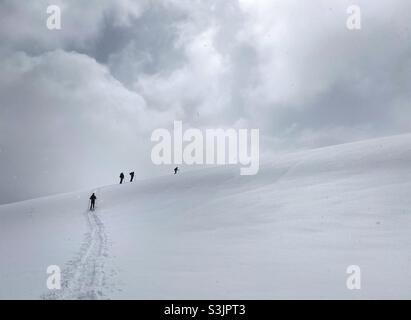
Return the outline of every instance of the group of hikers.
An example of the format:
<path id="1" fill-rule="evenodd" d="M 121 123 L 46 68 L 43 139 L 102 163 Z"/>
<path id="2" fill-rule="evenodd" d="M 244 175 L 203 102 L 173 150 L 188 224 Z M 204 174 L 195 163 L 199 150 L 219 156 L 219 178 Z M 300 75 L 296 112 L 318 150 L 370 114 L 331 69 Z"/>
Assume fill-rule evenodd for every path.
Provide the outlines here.
<path id="1" fill-rule="evenodd" d="M 95 205 L 95 201 L 96 203 L 97 198 L 94 192 L 89 199 L 90 199 L 90 211 L 94 211 Z M 120 184 L 123 184 L 125 176 L 123 172 L 122 171 L 119 177 L 120 179 Z M 129 173 L 130 177 L 130 182 L 133 182 L 134 177 L 135 173 L 133 172 L 131 172 Z M 176 175 L 178 173 L 179 169 L 179 167 L 175 167 L 177 168 L 174 168 L 174 175 Z"/>
<path id="2" fill-rule="evenodd" d="M 123 172 L 122 171 L 119 177 L 120 177 L 120 184 L 122 184 L 124 180 L 125 177 Z M 130 177 L 130 182 L 133 182 L 134 176 L 135 173 L 133 172 L 131 172 L 129 173 Z"/>

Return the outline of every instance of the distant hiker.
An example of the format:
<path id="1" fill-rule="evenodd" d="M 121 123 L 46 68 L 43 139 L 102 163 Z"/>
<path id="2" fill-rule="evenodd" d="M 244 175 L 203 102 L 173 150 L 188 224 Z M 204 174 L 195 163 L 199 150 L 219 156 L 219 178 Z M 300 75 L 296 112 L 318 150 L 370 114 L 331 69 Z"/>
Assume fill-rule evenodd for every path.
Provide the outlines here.
<path id="1" fill-rule="evenodd" d="M 125 176 L 124 177 L 124 173 L 122 172 L 119 177 L 120 177 L 120 184 L 122 184 Z"/>
<path id="2" fill-rule="evenodd" d="M 130 172 L 129 175 L 130 173 L 130 182 L 133 182 L 134 176 L 134 172 Z"/>
<path id="3" fill-rule="evenodd" d="M 177 167 L 175 168 L 174 169 L 174 175 L 178 173 L 177 172 L 179 171 L 179 168 Z"/>
<path id="4" fill-rule="evenodd" d="M 95 195 L 95 193 L 93 193 L 90 198 L 90 211 L 93 211 L 95 207 L 95 202 L 97 198 Z"/>

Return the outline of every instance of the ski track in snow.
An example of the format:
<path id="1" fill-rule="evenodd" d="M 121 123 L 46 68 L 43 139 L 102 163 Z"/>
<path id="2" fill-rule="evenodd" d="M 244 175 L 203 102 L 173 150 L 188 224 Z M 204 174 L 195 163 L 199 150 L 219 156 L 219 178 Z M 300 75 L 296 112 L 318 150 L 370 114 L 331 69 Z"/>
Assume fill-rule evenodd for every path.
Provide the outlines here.
<path id="1" fill-rule="evenodd" d="M 76 258 L 68 262 L 66 267 L 62 273 L 62 281 L 61 290 L 46 295 L 44 299 L 61 300 L 96 300 L 105 298 L 104 291 L 107 287 L 106 282 L 106 274 L 104 269 L 108 251 L 107 242 L 107 236 L 105 232 L 104 226 L 97 214 L 93 211 L 85 211 L 89 231 L 86 235 L 79 253 Z"/>

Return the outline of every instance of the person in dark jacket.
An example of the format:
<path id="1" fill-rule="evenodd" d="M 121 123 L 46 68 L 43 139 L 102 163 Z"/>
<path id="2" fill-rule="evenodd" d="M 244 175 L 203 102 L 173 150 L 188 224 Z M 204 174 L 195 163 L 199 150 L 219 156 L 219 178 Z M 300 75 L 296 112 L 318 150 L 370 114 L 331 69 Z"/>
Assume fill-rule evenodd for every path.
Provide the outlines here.
<path id="1" fill-rule="evenodd" d="M 93 193 L 90 198 L 90 211 L 94 211 L 95 206 L 95 202 L 97 198 L 95 194 L 96 193 Z"/>
<path id="2" fill-rule="evenodd" d="M 179 169 L 177 166 L 175 169 L 174 167 L 174 175 L 178 173 Z"/>
<path id="3" fill-rule="evenodd" d="M 119 177 L 120 177 L 120 184 L 122 184 L 125 176 L 124 177 L 124 173 L 122 172 Z"/>
<path id="4" fill-rule="evenodd" d="M 134 172 L 130 172 L 129 175 L 130 173 L 130 182 L 133 182 L 134 176 Z"/>

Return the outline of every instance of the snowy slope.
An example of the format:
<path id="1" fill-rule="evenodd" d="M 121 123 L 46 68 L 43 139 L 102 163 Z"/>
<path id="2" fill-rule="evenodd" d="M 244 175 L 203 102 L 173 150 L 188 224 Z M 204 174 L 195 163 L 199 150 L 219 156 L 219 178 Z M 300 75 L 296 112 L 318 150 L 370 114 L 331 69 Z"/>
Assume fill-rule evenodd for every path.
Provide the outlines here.
<path id="1" fill-rule="evenodd" d="M 92 299 L 143 298 L 172 299 L 220 298 L 225 299 L 326 298 L 358 299 L 365 298 L 411 298 L 411 134 L 330 147 L 278 157 L 271 164 L 262 165 L 257 176 L 239 176 L 239 168 L 223 167 L 191 172 L 118 186 L 103 187 L 98 189 L 0 206 L 0 298 Z M 63 270 L 63 290 L 50 295 L 46 287 L 46 267 L 58 264 Z M 349 265 L 361 266 L 362 290 L 351 291 L 346 288 L 346 270 Z M 87 213 L 88 197 L 95 190 L 98 200 L 95 214 Z"/>

